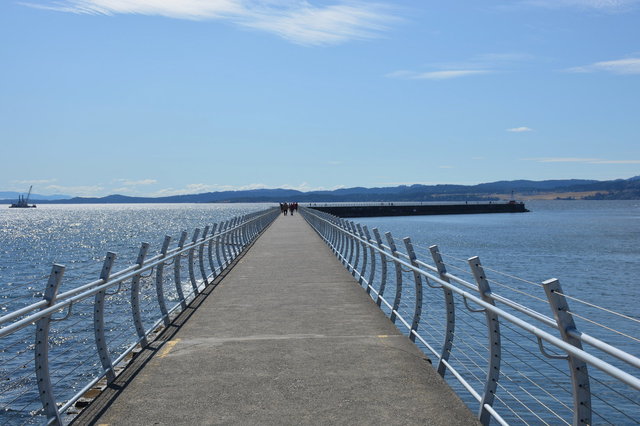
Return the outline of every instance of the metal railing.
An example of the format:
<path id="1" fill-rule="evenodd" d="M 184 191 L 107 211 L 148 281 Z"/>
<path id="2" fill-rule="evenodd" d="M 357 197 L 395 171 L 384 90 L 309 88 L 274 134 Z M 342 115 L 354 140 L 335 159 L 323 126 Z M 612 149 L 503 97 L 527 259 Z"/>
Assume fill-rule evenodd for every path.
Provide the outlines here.
<path id="1" fill-rule="evenodd" d="M 311 202 L 301 203 L 301 206 L 312 208 L 321 207 L 374 207 L 397 206 L 421 206 L 444 205 L 452 205 L 469 204 L 473 205 L 492 204 L 501 204 L 508 201 L 504 201 L 491 199 L 491 200 L 462 200 L 452 201 L 447 200 L 439 201 L 374 201 L 352 202 Z"/>
<path id="2" fill-rule="evenodd" d="M 630 352 L 637 353 L 639 338 L 619 330 L 622 321 L 638 326 L 640 319 L 612 311 L 564 294 L 557 278 L 535 283 L 483 267 L 478 256 L 463 260 L 441 254 L 437 246 L 419 247 L 408 238 L 403 239 L 404 251 L 399 250 L 391 233 L 386 233 L 384 242 L 379 231 L 309 208 L 301 208 L 302 215 L 391 320 L 430 357 L 434 357 L 434 367 L 477 415 L 481 423 L 570 424 L 578 425 L 599 423 L 624 424 L 640 424 L 640 381 L 637 370 L 640 366 L 640 359 Z M 612 316 L 612 324 L 603 324 L 569 309 L 569 300 Z M 586 333 L 586 329 L 607 329 L 621 344 L 615 346 Z M 524 285 L 543 289 L 539 296 L 503 280 L 514 280 Z M 417 258 L 417 248 L 425 249 L 430 261 Z M 491 286 L 498 287 L 511 297 L 497 293 Z M 552 317 L 540 312 L 549 308 Z M 487 275 L 500 276 L 500 281 Z"/>
<path id="3" fill-rule="evenodd" d="M 34 423 L 63 424 L 77 412 L 76 403 L 89 391 L 101 382 L 111 383 L 126 362 L 155 336 L 219 275 L 279 214 L 278 209 L 273 208 L 237 217 L 194 232 L 191 241 L 187 243 L 187 232 L 183 232 L 176 246 L 171 249 L 172 237 L 166 236 L 159 254 L 148 258 L 149 243 L 142 243 L 135 264 L 113 273 L 116 255 L 110 251 L 106 256 L 99 278 L 59 294 L 66 266 L 54 264 L 41 301 L 0 317 L 0 424 Z M 166 273 L 169 267 L 173 267 L 173 274 Z"/>

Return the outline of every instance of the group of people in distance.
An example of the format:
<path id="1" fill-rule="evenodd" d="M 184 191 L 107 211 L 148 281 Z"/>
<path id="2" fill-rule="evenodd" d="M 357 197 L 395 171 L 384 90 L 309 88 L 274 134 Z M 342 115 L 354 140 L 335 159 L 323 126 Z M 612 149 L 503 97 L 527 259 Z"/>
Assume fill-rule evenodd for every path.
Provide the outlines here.
<path id="1" fill-rule="evenodd" d="M 280 203 L 280 208 L 282 213 L 286 216 L 288 212 L 292 215 L 293 215 L 295 210 L 296 212 L 298 208 L 298 204 L 297 202 L 293 202 L 289 203 L 285 202 L 284 203 Z"/>

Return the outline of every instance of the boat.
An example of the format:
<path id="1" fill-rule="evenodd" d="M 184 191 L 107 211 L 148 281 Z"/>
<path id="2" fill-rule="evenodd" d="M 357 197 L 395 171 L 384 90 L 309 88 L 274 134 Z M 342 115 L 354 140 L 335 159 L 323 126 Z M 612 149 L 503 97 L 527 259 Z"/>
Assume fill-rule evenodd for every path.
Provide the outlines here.
<path id="1" fill-rule="evenodd" d="M 38 207 L 35 204 L 29 205 L 29 200 L 32 189 L 32 186 L 30 186 L 27 197 L 23 197 L 25 196 L 19 195 L 18 202 L 10 205 L 9 208 L 34 208 Z"/>

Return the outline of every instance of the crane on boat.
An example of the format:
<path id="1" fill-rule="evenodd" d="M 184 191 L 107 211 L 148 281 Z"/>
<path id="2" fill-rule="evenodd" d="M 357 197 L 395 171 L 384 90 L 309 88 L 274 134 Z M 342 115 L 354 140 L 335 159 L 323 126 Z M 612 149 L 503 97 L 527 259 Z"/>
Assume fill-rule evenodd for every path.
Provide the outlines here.
<path id="1" fill-rule="evenodd" d="M 9 206 L 11 208 L 34 208 L 38 207 L 34 204 L 29 206 L 29 199 L 31 194 L 32 188 L 32 184 L 30 187 L 26 199 L 23 195 L 19 195 L 17 203 L 14 203 Z"/>

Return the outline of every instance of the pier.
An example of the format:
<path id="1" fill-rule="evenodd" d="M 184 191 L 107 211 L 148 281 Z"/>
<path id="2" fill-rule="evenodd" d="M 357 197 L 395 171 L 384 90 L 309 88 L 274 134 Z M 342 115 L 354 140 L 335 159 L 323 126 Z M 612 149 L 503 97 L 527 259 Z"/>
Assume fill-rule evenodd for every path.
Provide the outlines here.
<path id="1" fill-rule="evenodd" d="M 125 424 L 132 419 L 143 419 L 146 424 L 202 424 L 206 423 L 245 424 L 477 424 L 471 412 L 431 366 L 426 356 L 392 324 L 300 215 L 279 217 L 260 238 L 170 338 L 154 346 L 155 356 L 132 378 L 125 374 L 114 382 L 112 388 L 124 387 L 121 392 L 106 391 L 73 423 Z"/>
<path id="2" fill-rule="evenodd" d="M 66 266 L 54 264 L 37 302 L 9 310 L 0 317 L 0 420 L 8 424 L 320 424 L 553 424 L 639 424 L 640 384 L 636 339 L 616 329 L 616 322 L 639 320 L 566 294 L 555 277 L 538 283 L 483 266 L 478 255 L 464 260 L 440 251 L 437 245 L 420 246 L 407 237 L 398 240 L 391 234 L 304 206 L 297 215 L 282 216 L 274 207 L 201 227 L 174 238 L 168 234 L 154 255 L 149 243 L 142 243 L 137 258 L 117 261 L 117 254 L 109 251 L 93 281 L 75 280 L 65 277 Z M 605 328 L 631 341 L 606 342 L 583 313 L 584 307 L 604 310 L 611 318 Z"/>

